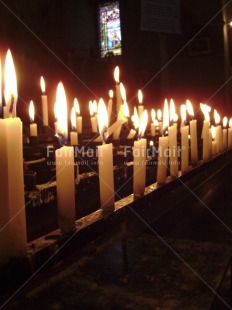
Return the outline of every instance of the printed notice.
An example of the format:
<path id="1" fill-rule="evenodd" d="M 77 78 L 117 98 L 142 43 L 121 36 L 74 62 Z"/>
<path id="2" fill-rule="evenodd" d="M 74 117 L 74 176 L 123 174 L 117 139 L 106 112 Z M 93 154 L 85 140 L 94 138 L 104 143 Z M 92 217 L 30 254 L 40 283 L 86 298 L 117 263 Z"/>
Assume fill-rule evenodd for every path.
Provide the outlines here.
<path id="1" fill-rule="evenodd" d="M 159 32 L 166 33 L 181 34 L 180 13 L 180 4 L 179 0 L 142 0 L 141 3 L 142 6 L 141 11 L 141 30 Z"/>

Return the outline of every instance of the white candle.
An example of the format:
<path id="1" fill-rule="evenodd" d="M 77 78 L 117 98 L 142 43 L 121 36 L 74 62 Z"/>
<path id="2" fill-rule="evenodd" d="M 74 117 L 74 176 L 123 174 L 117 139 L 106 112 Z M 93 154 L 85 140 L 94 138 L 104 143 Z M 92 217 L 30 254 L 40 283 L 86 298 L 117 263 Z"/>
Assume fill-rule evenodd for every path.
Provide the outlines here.
<path id="1" fill-rule="evenodd" d="M 56 175 L 57 191 L 57 195 L 58 217 L 59 227 L 62 233 L 67 233 L 71 232 L 75 230 L 75 190 L 74 167 L 74 150 L 72 146 L 62 146 L 61 148 L 56 150 L 55 154 L 56 162 Z M 57 89 L 56 97 L 57 117 L 58 124 L 57 133 L 63 145 L 66 142 L 68 129 L 67 128 L 67 104 L 65 92 L 64 88 L 62 83 L 59 83 Z"/>
<path id="2" fill-rule="evenodd" d="M 193 165 L 197 163 L 198 159 L 198 151 L 197 134 L 197 120 L 192 120 L 189 122 L 190 130 L 190 135 L 191 157 L 191 164 Z"/>
<path id="3" fill-rule="evenodd" d="M 178 177 L 178 159 L 177 140 L 177 130 L 176 126 L 173 125 L 168 127 L 168 134 L 169 152 L 170 156 L 169 160 L 170 172 L 171 177 L 176 178 L 174 177 Z"/>
<path id="4" fill-rule="evenodd" d="M 114 210 L 114 202 L 115 200 L 114 195 L 115 195 L 114 190 L 114 185 L 113 162 L 113 148 L 112 143 L 108 144 L 104 144 L 98 147 L 98 164 L 99 182 L 100 196 L 101 206 L 102 210 L 106 212 L 110 212 Z M 98 122 L 99 132 L 104 142 L 107 127 L 108 127 L 108 115 L 106 107 L 103 100 L 100 99 L 98 107 L 98 116 L 99 114 Z"/>
<path id="5" fill-rule="evenodd" d="M 57 194 L 57 199 L 58 215 L 59 227 L 62 233 L 68 233 L 75 230 L 75 201 L 74 164 L 74 150 L 72 146 L 64 146 L 59 149 L 57 149 L 55 153 L 56 163 L 56 172 Z"/>
<path id="6" fill-rule="evenodd" d="M 136 134 L 136 130 L 132 129 L 130 129 L 130 131 L 127 137 L 127 139 L 133 139 L 134 138 Z"/>
<path id="7" fill-rule="evenodd" d="M 18 118 L 3 119 L 5 120 L 0 119 L 0 169 L 1 173 L 0 184 L 0 227 L 1 231 L 0 236 L 0 263 L 6 263 L 10 258 L 25 257 L 26 255 L 26 248 L 27 244 L 26 225 L 24 191 L 23 155 L 22 144 L 23 146 L 22 135 L 22 121 Z M 5 64 L 5 101 L 8 108 L 16 113 L 17 93 L 17 84 L 15 71 L 11 53 L 8 49 Z"/>
<path id="8" fill-rule="evenodd" d="M 223 150 L 225 151 L 228 147 L 228 134 L 227 125 L 228 121 L 227 117 L 224 117 L 223 120 L 223 129 L 222 133 L 223 139 Z"/>
<path id="9" fill-rule="evenodd" d="M 228 148 L 230 149 L 232 146 L 232 120 L 231 118 L 229 122 L 228 135 Z"/>
<path id="10" fill-rule="evenodd" d="M 75 97 L 74 100 L 74 108 L 77 116 L 76 119 L 76 127 L 77 133 L 81 134 L 82 132 L 82 116 L 80 116 L 80 106 L 78 101 Z"/>
<path id="11" fill-rule="evenodd" d="M 29 113 L 30 119 L 32 123 L 31 125 L 30 123 L 30 136 L 33 137 L 37 137 L 37 125 L 38 124 L 34 123 L 34 117 L 35 113 L 34 108 L 34 104 L 32 100 L 30 102 L 29 109 Z"/>
<path id="12" fill-rule="evenodd" d="M 98 147 L 98 160 L 99 186 L 100 192 L 101 208 L 105 211 L 109 211 L 109 212 L 114 210 L 114 185 L 113 164 L 113 150 L 112 143 L 108 144 L 106 144 L 99 146 Z"/>
<path id="13" fill-rule="evenodd" d="M 168 136 L 161 136 L 163 137 L 159 137 L 158 155 L 157 178 L 157 182 L 158 184 L 162 184 L 166 183 L 167 174 L 168 156 Z"/>
<path id="14" fill-rule="evenodd" d="M 204 161 L 208 160 L 210 156 L 209 155 L 209 136 L 210 138 L 209 131 L 209 122 L 208 120 L 204 120 L 203 123 L 202 133 L 203 145 L 203 153 L 202 158 Z"/>
<path id="15" fill-rule="evenodd" d="M 189 131 L 189 126 L 183 126 L 181 129 L 181 171 L 183 172 L 187 170 L 189 166 Z"/>
<path id="16" fill-rule="evenodd" d="M 135 197 L 139 197 L 143 195 L 144 195 L 144 193 L 146 182 L 146 154 L 147 140 L 145 139 L 140 139 L 139 141 L 135 141 L 134 143 L 133 150 L 134 163 L 133 168 L 133 192 Z"/>
<path id="17" fill-rule="evenodd" d="M 216 134 L 215 127 L 213 126 L 211 126 L 212 143 L 212 156 L 213 156 L 217 155 L 218 151 L 218 147 L 217 143 L 218 144 L 216 140 L 215 139 L 215 132 Z"/>
<path id="18" fill-rule="evenodd" d="M 220 124 L 220 116 L 217 111 L 218 110 L 214 109 L 214 117 L 216 126 L 215 131 L 215 139 L 217 142 L 218 151 L 222 152 L 223 150 L 222 132 L 222 128 Z"/>
<path id="19" fill-rule="evenodd" d="M 109 125 L 111 122 L 111 117 L 113 105 L 113 90 L 110 90 L 109 93 L 108 108 L 107 106 L 108 115 Z"/>
<path id="20" fill-rule="evenodd" d="M 151 123 L 151 129 L 150 127 L 151 132 L 151 136 L 154 137 L 156 132 L 156 127 L 154 123 Z"/>
<path id="21" fill-rule="evenodd" d="M 1 230 L 0 237 L 0 262 L 7 260 L 12 257 L 21 257 L 26 256 L 26 244 L 27 240 L 26 233 L 25 207 L 24 194 L 23 160 L 22 143 L 22 121 L 18 118 L 14 118 L 10 119 L 0 120 L 0 168 L 1 172 L 0 185 L 0 226 Z"/>
<path id="22" fill-rule="evenodd" d="M 139 100 L 138 111 L 139 118 L 140 120 L 144 111 L 143 100 L 143 95 L 141 90 L 138 90 L 138 102 Z"/>
<path id="23" fill-rule="evenodd" d="M 42 108 L 43 124 L 44 126 L 48 126 L 49 122 L 48 121 L 48 110 L 47 95 L 45 95 L 45 82 L 43 77 L 41 77 L 40 82 L 42 93 L 41 100 L 42 98 Z"/>
<path id="24" fill-rule="evenodd" d="M 71 123 L 72 131 L 70 133 L 70 144 L 73 146 L 78 145 L 78 133 L 76 131 L 76 114 L 75 109 L 76 108 L 72 107 L 71 112 Z"/>

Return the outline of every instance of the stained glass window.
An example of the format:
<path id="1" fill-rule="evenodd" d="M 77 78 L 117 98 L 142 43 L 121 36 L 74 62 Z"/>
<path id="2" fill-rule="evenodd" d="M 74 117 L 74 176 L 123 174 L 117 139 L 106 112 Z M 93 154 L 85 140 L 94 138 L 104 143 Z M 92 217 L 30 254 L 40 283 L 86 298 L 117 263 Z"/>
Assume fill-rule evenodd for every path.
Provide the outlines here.
<path id="1" fill-rule="evenodd" d="M 99 20 L 100 42 L 100 46 L 101 58 L 109 56 L 113 56 L 121 55 L 121 33 L 120 16 L 119 1 L 114 2 L 101 4 L 99 7 Z"/>

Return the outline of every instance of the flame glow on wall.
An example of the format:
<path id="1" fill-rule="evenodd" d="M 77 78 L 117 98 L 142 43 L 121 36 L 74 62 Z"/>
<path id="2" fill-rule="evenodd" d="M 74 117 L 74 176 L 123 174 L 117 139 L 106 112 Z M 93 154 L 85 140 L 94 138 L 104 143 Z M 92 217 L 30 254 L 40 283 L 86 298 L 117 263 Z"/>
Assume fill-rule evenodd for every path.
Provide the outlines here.
<path id="1" fill-rule="evenodd" d="M 114 2 L 101 4 L 99 7 L 99 21 L 100 43 L 100 50 L 101 58 L 112 56 L 116 56 L 121 55 L 122 51 L 121 50 L 121 31 L 120 16 L 119 1 Z"/>

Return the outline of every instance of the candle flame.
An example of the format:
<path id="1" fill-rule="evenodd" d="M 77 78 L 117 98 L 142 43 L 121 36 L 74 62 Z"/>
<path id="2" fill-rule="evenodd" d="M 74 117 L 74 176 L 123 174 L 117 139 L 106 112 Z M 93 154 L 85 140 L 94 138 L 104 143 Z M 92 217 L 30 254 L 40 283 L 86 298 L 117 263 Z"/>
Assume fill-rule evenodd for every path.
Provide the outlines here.
<path id="1" fill-rule="evenodd" d="M 54 104 L 54 115 L 56 121 L 57 119 L 57 112 L 56 101 Z"/>
<path id="2" fill-rule="evenodd" d="M 45 81 L 43 77 L 44 76 L 41 76 L 40 81 L 41 90 L 44 95 L 45 92 L 45 88 L 46 90 L 45 85 Z"/>
<path id="3" fill-rule="evenodd" d="M 120 89 L 121 97 L 123 101 L 126 101 L 126 93 L 125 88 L 123 84 L 124 83 L 120 83 Z"/>
<path id="4" fill-rule="evenodd" d="M 8 50 L 6 55 L 5 66 L 4 78 L 5 82 L 5 88 L 4 93 L 6 106 L 9 113 L 9 116 L 14 117 L 16 116 L 16 106 L 18 97 L 17 86 L 17 81 L 15 69 L 13 60 L 12 55 L 10 50 Z"/>
<path id="5" fill-rule="evenodd" d="M 156 114 L 155 109 L 152 109 L 151 112 L 151 117 L 153 124 L 155 122 Z"/>
<path id="6" fill-rule="evenodd" d="M 119 68 L 117 65 L 114 70 L 114 78 L 116 83 L 119 83 Z"/>
<path id="7" fill-rule="evenodd" d="M 200 103 L 200 107 L 204 115 L 206 121 L 210 121 L 210 117 L 209 112 L 211 111 L 211 107 L 206 104 L 202 103 Z"/>
<path id="8" fill-rule="evenodd" d="M 229 123 L 229 127 L 232 128 L 232 118 L 230 118 Z"/>
<path id="9" fill-rule="evenodd" d="M 154 146 L 154 142 L 151 140 L 149 143 L 150 147 Z"/>
<path id="10" fill-rule="evenodd" d="M 215 126 L 211 125 L 211 132 L 212 140 L 215 140 L 216 132 Z"/>
<path id="11" fill-rule="evenodd" d="M 93 102 L 93 113 L 96 114 L 97 114 L 98 109 L 97 105 L 97 101 L 95 99 Z"/>
<path id="12" fill-rule="evenodd" d="M 34 121 L 35 112 L 34 105 L 33 101 L 31 99 L 29 106 L 29 115 L 31 123 L 35 122 Z"/>
<path id="13" fill-rule="evenodd" d="M 76 131 L 76 114 L 75 107 L 72 107 L 71 112 L 71 122 L 72 130 L 75 131 Z"/>
<path id="14" fill-rule="evenodd" d="M 217 126 L 220 122 L 220 116 L 216 109 L 214 109 L 214 117 L 215 123 Z"/>
<path id="15" fill-rule="evenodd" d="M 78 98 L 74 98 L 74 105 L 75 113 L 78 115 L 80 115 L 80 108 L 79 103 L 77 99 Z"/>
<path id="16" fill-rule="evenodd" d="M 174 101 L 172 98 L 170 101 L 170 107 L 169 111 L 170 117 L 170 121 L 174 122 L 175 118 L 176 112 Z"/>
<path id="17" fill-rule="evenodd" d="M 187 108 L 186 105 L 182 104 L 181 107 L 180 111 L 181 109 L 181 119 L 184 124 L 185 122 L 187 117 L 187 113 L 185 112 L 187 112 Z"/>
<path id="18" fill-rule="evenodd" d="M 186 108 L 189 115 L 193 117 L 194 116 L 194 112 L 192 104 L 190 101 L 190 100 L 187 99 L 186 102 Z"/>
<path id="19" fill-rule="evenodd" d="M 164 103 L 163 118 L 163 133 L 168 129 L 169 125 L 169 111 L 168 102 L 166 98 Z"/>
<path id="20" fill-rule="evenodd" d="M 59 139 L 61 145 L 64 145 L 67 141 L 68 134 L 67 121 L 67 103 L 65 91 L 63 84 L 60 81 L 57 87 L 56 98 L 56 103 L 57 123 L 57 135 Z"/>
<path id="21" fill-rule="evenodd" d="M 131 118 L 133 122 L 135 130 L 136 129 L 140 128 L 139 127 L 140 122 L 139 117 L 137 110 L 136 106 L 135 108 L 134 106 L 134 113 Z"/>
<path id="22" fill-rule="evenodd" d="M 226 128 L 228 123 L 228 118 L 225 116 L 223 119 L 223 127 Z"/>
<path id="23" fill-rule="evenodd" d="M 112 99 L 114 94 L 113 90 L 109 90 L 109 98 Z"/>
<path id="24" fill-rule="evenodd" d="M 102 138 L 103 142 L 105 142 L 107 138 L 108 119 L 108 114 L 106 106 L 103 99 L 101 98 L 100 98 L 98 106 L 98 124 L 99 132 Z"/>
<path id="25" fill-rule="evenodd" d="M 139 104 L 142 104 L 143 100 L 143 95 L 141 90 L 138 90 L 138 98 Z"/>
<path id="26" fill-rule="evenodd" d="M 161 109 L 158 109 L 157 113 L 157 117 L 160 122 L 162 118 L 162 113 Z"/>
<path id="27" fill-rule="evenodd" d="M 144 110 L 142 115 L 141 117 L 141 121 L 140 121 L 138 133 L 140 139 L 144 134 L 147 126 L 148 118 L 148 114 L 147 110 Z"/>
<path id="28" fill-rule="evenodd" d="M 90 116 L 92 117 L 94 113 L 94 110 L 93 103 L 90 99 L 89 104 L 89 108 Z"/>
<path id="29" fill-rule="evenodd" d="M 130 115 L 129 110 L 129 109 L 128 105 L 126 101 L 124 101 L 123 105 L 123 109 L 124 117 L 129 118 Z"/>

